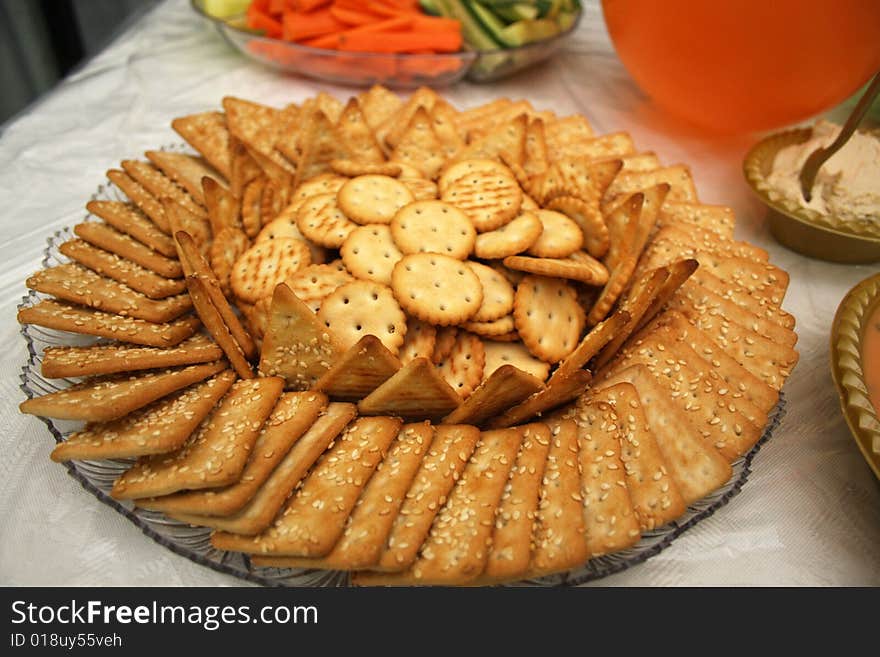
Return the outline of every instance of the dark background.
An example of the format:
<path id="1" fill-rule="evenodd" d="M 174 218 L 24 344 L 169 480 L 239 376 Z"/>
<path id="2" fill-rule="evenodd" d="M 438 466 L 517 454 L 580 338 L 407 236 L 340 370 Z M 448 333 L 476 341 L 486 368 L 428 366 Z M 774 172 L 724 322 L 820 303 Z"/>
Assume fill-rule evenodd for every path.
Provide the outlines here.
<path id="1" fill-rule="evenodd" d="M 120 31 L 129 23 L 156 5 L 161 0 L 0 0 L 0 126 L 34 101 L 83 61 L 98 52 Z"/>

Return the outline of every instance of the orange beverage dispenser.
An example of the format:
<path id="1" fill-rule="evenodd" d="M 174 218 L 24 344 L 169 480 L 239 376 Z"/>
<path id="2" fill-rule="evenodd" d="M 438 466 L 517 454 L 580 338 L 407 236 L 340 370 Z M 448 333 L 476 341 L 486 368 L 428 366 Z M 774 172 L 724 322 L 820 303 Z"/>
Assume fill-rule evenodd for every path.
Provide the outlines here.
<path id="1" fill-rule="evenodd" d="M 738 132 L 776 128 L 811 117 L 844 101 L 880 69 L 880 0 L 602 0 L 605 22 L 619 57 L 639 86 L 660 106 L 681 117 L 716 132 Z"/>

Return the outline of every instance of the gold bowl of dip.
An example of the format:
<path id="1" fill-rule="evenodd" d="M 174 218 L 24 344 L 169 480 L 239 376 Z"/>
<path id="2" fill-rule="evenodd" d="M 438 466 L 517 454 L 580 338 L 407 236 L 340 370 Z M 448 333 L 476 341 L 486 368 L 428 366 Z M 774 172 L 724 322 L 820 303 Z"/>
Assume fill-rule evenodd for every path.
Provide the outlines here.
<path id="1" fill-rule="evenodd" d="M 801 128 L 774 134 L 757 143 L 749 152 L 744 161 L 744 174 L 751 187 L 768 207 L 768 221 L 772 234 L 782 245 L 807 256 L 835 262 L 857 264 L 880 261 L 880 176 L 876 177 L 877 193 L 865 192 L 865 165 L 860 162 L 835 162 L 833 157 L 820 171 L 813 194 L 813 203 L 808 207 L 800 197 L 797 177 L 802 161 L 820 144 L 813 140 L 813 128 Z M 880 148 L 880 137 L 876 131 L 861 131 L 857 149 L 864 151 L 865 139 L 875 140 Z M 843 152 L 855 141 L 855 135 L 835 157 L 853 158 L 852 154 Z M 817 130 L 831 124 L 819 123 Z M 853 169 L 848 176 L 847 164 Z M 873 148 L 873 143 L 867 142 L 868 147 Z M 865 156 L 857 150 L 856 156 Z M 875 209 L 870 209 L 871 199 Z M 880 166 L 880 160 L 873 165 Z"/>
<path id="2" fill-rule="evenodd" d="M 877 413 L 880 408 L 880 272 L 862 281 L 849 291 L 838 307 L 832 324 L 830 343 L 832 373 L 839 395 L 843 414 L 859 449 L 877 478 L 880 479 L 880 420 Z"/>

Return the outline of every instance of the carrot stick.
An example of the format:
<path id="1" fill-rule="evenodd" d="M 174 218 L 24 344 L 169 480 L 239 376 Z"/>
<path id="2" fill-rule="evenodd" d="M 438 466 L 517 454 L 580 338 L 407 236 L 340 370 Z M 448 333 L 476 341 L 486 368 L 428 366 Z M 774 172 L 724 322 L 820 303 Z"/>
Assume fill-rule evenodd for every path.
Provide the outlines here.
<path id="1" fill-rule="evenodd" d="M 283 39 L 290 41 L 300 41 L 308 38 L 321 36 L 339 31 L 345 28 L 345 24 L 341 23 L 330 13 L 329 8 L 323 8 L 312 12 L 306 13 L 287 11 L 283 14 Z"/>
<path id="2" fill-rule="evenodd" d="M 335 4 L 329 8 L 331 13 L 338 21 L 350 26 L 355 26 L 373 23 L 380 19 L 377 15 L 346 8 Z"/>
<path id="3" fill-rule="evenodd" d="M 446 31 L 455 32 L 460 32 L 461 28 L 461 24 L 459 20 L 450 18 L 426 16 L 424 15 L 418 15 L 413 17 L 413 31 L 422 32 Z"/>
<path id="4" fill-rule="evenodd" d="M 281 23 L 273 18 L 269 15 L 251 5 L 247 11 L 247 25 L 252 29 L 265 31 L 266 36 L 272 38 L 281 38 L 283 30 Z"/>
<path id="5" fill-rule="evenodd" d="M 408 30 L 412 25 L 412 18 L 404 18 L 390 19 L 330 34 L 317 38 L 305 41 L 304 44 L 315 48 L 340 49 L 342 44 L 345 39 L 352 35 L 362 34 L 393 33 L 399 31 Z"/>
<path id="6" fill-rule="evenodd" d="M 417 9 L 408 9 L 395 6 L 381 0 L 369 0 L 365 4 L 367 9 L 374 13 L 390 17 L 395 16 L 399 16 L 403 14 L 421 14 Z"/>
<path id="7" fill-rule="evenodd" d="M 332 0 L 297 0 L 296 4 L 297 4 L 299 11 L 307 13 L 318 9 L 330 4 Z"/>
<path id="8" fill-rule="evenodd" d="M 340 50 L 366 52 L 399 53 L 412 51 L 431 50 L 439 52 L 454 52 L 460 49 L 462 42 L 461 34 L 449 32 L 425 33 L 408 32 L 382 33 L 349 33 L 340 39 Z"/>

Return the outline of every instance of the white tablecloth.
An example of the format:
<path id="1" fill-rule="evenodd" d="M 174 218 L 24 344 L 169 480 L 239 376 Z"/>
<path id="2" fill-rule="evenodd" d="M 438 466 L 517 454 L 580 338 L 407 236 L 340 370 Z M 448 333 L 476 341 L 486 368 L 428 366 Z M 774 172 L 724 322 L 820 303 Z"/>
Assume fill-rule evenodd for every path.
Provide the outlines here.
<path id="1" fill-rule="evenodd" d="M 223 95 L 236 95 L 275 105 L 302 100 L 322 89 L 344 98 L 357 91 L 279 74 L 252 64 L 231 50 L 182 0 L 170 0 L 140 20 L 96 58 L 3 130 L 0 147 L 0 335 L 6 347 L 0 356 L 0 558 L 0 585 L 236 585 L 242 582 L 193 563 L 148 540 L 131 522 L 96 500 L 47 456 L 55 443 L 42 421 L 18 413 L 20 372 L 27 355 L 14 315 L 28 274 L 38 269 L 47 236 L 60 227 L 73 224 L 85 214 L 84 204 L 104 179 L 104 171 L 153 147 L 179 141 L 168 124 L 176 116 L 218 107 Z M 457 106 L 468 107 L 498 97 L 527 98 L 538 108 L 586 115 L 598 131 L 628 130 L 641 150 L 655 150 L 665 163 L 687 162 L 692 168 L 702 201 L 733 206 L 737 215 L 737 235 L 770 251 L 773 262 L 792 274 L 785 308 L 797 317 L 800 361 L 785 389 L 789 409 L 782 424 L 756 457 L 748 484 L 727 506 L 676 540 L 669 548 L 643 564 L 601 581 L 606 585 L 880 585 L 880 488 L 860 455 L 842 419 L 829 368 L 828 334 L 835 308 L 848 289 L 876 268 L 834 265 L 804 258 L 775 244 L 767 229 L 762 208 L 741 177 L 741 159 L 755 136 L 708 139 L 658 112 L 633 84 L 613 52 L 598 7 L 590 6 L 574 40 L 551 63 L 494 85 L 461 84 L 444 91 Z"/>

